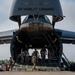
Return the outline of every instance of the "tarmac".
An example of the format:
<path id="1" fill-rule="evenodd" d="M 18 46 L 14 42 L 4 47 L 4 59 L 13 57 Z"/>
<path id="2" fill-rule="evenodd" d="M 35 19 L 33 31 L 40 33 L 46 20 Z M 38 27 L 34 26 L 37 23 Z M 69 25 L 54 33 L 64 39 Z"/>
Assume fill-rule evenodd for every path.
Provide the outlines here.
<path id="1" fill-rule="evenodd" d="M 8 71 L 6 72 L 5 70 L 4 72 L 0 72 L 0 75 L 75 75 L 75 72 L 66 71 L 62 71 L 52 72 L 47 71 L 49 72 L 43 71 L 38 72 L 40 71 L 31 71 L 33 72 L 26 71 L 28 72 L 22 71 L 24 72 L 20 71 L 22 72 L 17 71 L 13 72 L 15 71 Z"/>

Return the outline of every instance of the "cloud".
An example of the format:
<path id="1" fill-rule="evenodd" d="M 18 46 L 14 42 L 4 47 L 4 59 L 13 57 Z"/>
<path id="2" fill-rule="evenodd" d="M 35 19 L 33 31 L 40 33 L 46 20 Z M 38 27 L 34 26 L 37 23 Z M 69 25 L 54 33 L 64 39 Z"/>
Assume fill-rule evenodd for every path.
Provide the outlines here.
<path id="1" fill-rule="evenodd" d="M 63 15 L 66 16 L 63 20 L 64 21 L 62 21 L 58 23 L 56 23 L 56 28 L 65 29 L 66 30 L 75 31 L 75 1 L 73 0 L 60 0 L 63 12 Z"/>
<path id="2" fill-rule="evenodd" d="M 10 52 L 10 44 L 6 44 L 2 45 L 0 43 L 0 60 L 7 59 L 9 59 L 10 55 L 11 57 Z"/>
<path id="3" fill-rule="evenodd" d="M 1 15 L 4 17 L 8 17 L 10 12 L 12 1 L 13 0 L 9 1 L 11 0 L 3 0 L 3 1 L 1 5 L 0 6 L 0 17 Z M 9 4 L 9 2 L 10 2 L 10 3 Z M 5 16 L 3 16 L 3 15 L 4 15 Z M 2 0 L 1 0 L 1 1 L 2 1 Z"/>
<path id="4" fill-rule="evenodd" d="M 9 20 L 10 13 L 12 2 L 14 0 L 9 1 L 11 0 L 0 0 L 3 1 L 1 5 L 0 6 L 1 7 L 0 12 L 0 18 L 1 16 L 0 21 L 0 31 L 4 31 L 8 30 L 17 29 L 18 28 L 18 24 L 15 22 L 11 22 L 13 21 Z M 9 4 L 9 2 L 10 2 L 10 3 Z"/>
<path id="5" fill-rule="evenodd" d="M 64 46 L 63 49 L 64 53 L 69 60 L 71 61 L 75 61 L 75 45 L 69 44 L 71 45 L 65 44 L 62 45 Z"/>

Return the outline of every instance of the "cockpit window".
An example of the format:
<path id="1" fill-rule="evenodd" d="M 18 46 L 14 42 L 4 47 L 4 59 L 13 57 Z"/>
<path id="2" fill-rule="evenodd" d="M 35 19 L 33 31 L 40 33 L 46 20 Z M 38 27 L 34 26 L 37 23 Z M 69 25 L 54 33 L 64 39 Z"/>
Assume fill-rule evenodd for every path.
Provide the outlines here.
<path id="1" fill-rule="evenodd" d="M 35 18 L 38 18 L 38 15 L 34 15 Z"/>
<path id="2" fill-rule="evenodd" d="M 39 16 L 39 18 L 44 19 L 44 15 L 40 15 L 42 16 Z"/>
<path id="3" fill-rule="evenodd" d="M 33 15 L 29 15 L 28 18 L 33 18 Z"/>
<path id="4" fill-rule="evenodd" d="M 29 15 L 24 19 L 23 23 L 30 22 L 31 21 L 35 22 L 33 21 L 38 21 L 42 22 L 51 23 L 49 19 L 45 14 L 45 16 L 43 15 Z"/>
<path id="5" fill-rule="evenodd" d="M 48 17 L 46 15 L 45 17 L 46 21 L 49 23 L 51 23 Z"/>
<path id="6" fill-rule="evenodd" d="M 44 19 L 45 18 L 44 15 L 39 15 L 41 16 L 37 15 L 29 15 L 28 18 L 39 18 Z"/>

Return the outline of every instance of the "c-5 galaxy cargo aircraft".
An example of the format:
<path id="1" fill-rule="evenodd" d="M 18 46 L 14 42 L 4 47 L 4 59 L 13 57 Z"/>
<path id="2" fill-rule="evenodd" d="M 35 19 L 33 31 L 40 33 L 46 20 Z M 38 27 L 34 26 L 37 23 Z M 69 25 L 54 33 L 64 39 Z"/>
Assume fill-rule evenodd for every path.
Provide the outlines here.
<path id="1" fill-rule="evenodd" d="M 63 62 L 65 66 L 66 64 L 66 67 L 69 67 L 69 63 L 68 65 L 66 57 L 64 58 L 62 58 L 62 55 L 65 56 L 63 52 L 63 49 L 62 44 L 65 43 L 71 44 L 69 43 L 75 44 L 75 33 L 73 32 L 63 30 L 55 29 L 54 26 L 55 28 L 55 23 L 63 20 L 64 17 L 62 11 L 61 7 L 60 2 L 59 0 L 31 0 L 33 1 L 29 0 L 13 0 L 13 3 L 11 11 L 10 20 L 14 21 L 18 23 L 19 28 L 18 30 L 14 30 L 3 32 L 0 33 L 0 44 L 9 43 L 11 43 L 10 50 L 12 58 L 18 63 L 16 60 L 21 51 L 21 48 L 26 47 L 28 48 L 26 49 L 40 49 L 44 48 L 48 49 L 51 53 L 50 52 L 51 56 L 51 60 L 47 64 L 51 63 L 50 67 L 51 66 L 60 66 L 61 62 L 62 59 Z M 23 21 L 22 23 L 22 16 L 26 16 L 25 17 Z M 51 20 L 47 17 L 50 16 L 51 16 L 52 20 L 50 21 Z"/>

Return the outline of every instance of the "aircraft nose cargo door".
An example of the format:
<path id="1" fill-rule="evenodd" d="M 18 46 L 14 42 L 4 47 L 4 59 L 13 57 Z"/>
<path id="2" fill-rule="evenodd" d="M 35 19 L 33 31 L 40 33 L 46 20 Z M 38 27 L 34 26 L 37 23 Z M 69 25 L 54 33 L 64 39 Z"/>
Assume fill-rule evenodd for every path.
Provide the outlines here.
<path id="1" fill-rule="evenodd" d="M 18 20 L 20 16 L 29 15 L 48 15 L 55 16 L 53 15 L 57 16 L 57 21 L 62 20 L 63 19 L 63 15 L 61 7 L 60 2 L 59 0 L 31 0 L 33 1 L 29 0 L 13 0 L 12 9 L 11 10 L 10 19 L 14 21 L 18 22 Z"/>

